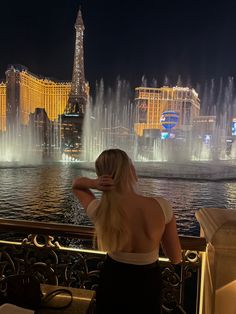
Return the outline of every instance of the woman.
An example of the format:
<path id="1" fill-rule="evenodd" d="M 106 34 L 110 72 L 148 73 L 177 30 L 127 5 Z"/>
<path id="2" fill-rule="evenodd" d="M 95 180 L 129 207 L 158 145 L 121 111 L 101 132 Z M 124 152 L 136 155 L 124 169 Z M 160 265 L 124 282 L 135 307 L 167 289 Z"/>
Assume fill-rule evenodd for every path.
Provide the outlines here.
<path id="1" fill-rule="evenodd" d="M 133 164 L 125 152 L 118 149 L 111 149 L 102 152 L 95 163 L 97 178 L 93 179 L 83 177 L 77 178 L 73 181 L 73 192 L 82 204 L 95 226 L 98 244 L 98 248 L 107 252 L 107 256 L 100 277 L 100 282 L 97 291 L 97 313 L 107 314 L 142 313 L 160 313 L 160 303 L 161 281 L 158 260 L 160 242 L 165 253 L 172 263 L 176 264 L 181 262 L 181 250 L 176 227 L 176 222 L 170 204 L 163 198 L 155 198 L 142 196 L 136 192 L 136 186 L 137 178 Z M 96 199 L 90 189 L 96 189 L 103 192 L 100 200 Z"/>

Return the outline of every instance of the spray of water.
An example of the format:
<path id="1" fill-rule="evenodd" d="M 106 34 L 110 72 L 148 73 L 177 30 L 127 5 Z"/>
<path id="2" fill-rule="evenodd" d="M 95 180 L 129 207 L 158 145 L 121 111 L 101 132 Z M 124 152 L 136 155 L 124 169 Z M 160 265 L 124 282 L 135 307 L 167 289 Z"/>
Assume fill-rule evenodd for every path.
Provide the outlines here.
<path id="1" fill-rule="evenodd" d="M 173 162 L 186 161 L 190 161 L 232 159 L 236 159 L 236 142 L 233 136 L 229 139 L 231 132 L 231 123 L 233 118 L 236 118 L 236 105 L 234 79 L 230 76 L 227 80 L 221 79 L 216 82 L 213 78 L 210 82 L 206 82 L 201 88 L 198 84 L 196 89 L 200 95 L 201 105 L 201 115 L 209 115 L 216 116 L 216 124 L 213 136 L 209 144 L 191 134 L 186 138 L 173 141 L 163 140 L 156 138 L 152 140 L 148 139 L 141 139 L 134 133 L 134 123 L 137 122 L 137 112 L 134 102 L 134 94 L 128 82 L 123 80 L 117 79 L 115 88 L 105 87 L 102 79 L 96 86 L 95 96 L 89 98 L 86 111 L 83 128 L 83 155 L 80 160 L 93 161 L 105 149 L 118 147 L 126 151 L 132 159 L 140 161 L 159 161 L 164 162 L 169 161 Z M 31 163 L 38 163 L 42 161 L 45 156 L 55 155 L 55 150 L 58 155 L 61 151 L 61 146 L 60 121 L 56 122 L 47 121 L 47 140 L 42 139 L 42 133 L 38 127 L 32 132 L 32 128 L 16 124 L 9 131 L 0 133 L 0 161 Z M 153 79 L 150 84 L 144 76 L 141 82 L 141 86 L 150 86 L 157 87 L 157 80 Z M 186 86 L 179 75 L 177 83 L 172 86 Z M 166 76 L 164 85 L 170 85 L 170 81 Z"/>

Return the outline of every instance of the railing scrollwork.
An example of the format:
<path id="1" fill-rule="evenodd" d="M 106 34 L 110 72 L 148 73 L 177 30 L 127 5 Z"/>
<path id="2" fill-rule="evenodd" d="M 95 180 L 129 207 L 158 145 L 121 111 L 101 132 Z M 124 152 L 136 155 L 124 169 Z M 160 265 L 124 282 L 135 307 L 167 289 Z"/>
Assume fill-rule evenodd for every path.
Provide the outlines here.
<path id="1" fill-rule="evenodd" d="M 49 235 L 41 235 L 33 234 L 29 234 L 27 238 L 23 239 L 22 244 L 23 245 L 29 245 L 31 244 L 35 246 L 36 247 L 41 248 L 45 247 L 52 248 L 60 248 L 60 246 L 59 242 L 54 240 L 54 237 L 53 237 Z M 54 243 L 52 242 L 55 241 Z M 42 241 L 43 239 L 43 243 Z M 40 237 L 40 240 L 39 238 Z"/>
<path id="2" fill-rule="evenodd" d="M 22 235 L 23 240 L 13 241 L 0 240 L 0 279 L 13 274 L 21 274 L 25 273 L 34 275 L 43 283 L 89 289 L 96 289 L 98 284 L 100 271 L 105 257 L 105 253 L 89 249 L 85 247 L 81 248 L 79 243 L 76 247 L 63 246 L 61 242 L 55 237 L 60 236 L 65 236 L 79 240 L 88 240 L 92 245 L 93 233 L 93 228 L 78 227 L 65 225 L 61 225 L 60 227 L 41 223 L 35 223 L 20 222 L 4 220 L 2 224 L 0 218 L 0 225 L 7 231 L 24 232 L 31 231 L 29 235 Z M 181 240 L 183 259 L 182 263 L 175 266 L 170 263 L 166 258 L 160 257 L 160 264 L 163 283 L 162 308 L 162 313 L 194 313 L 191 308 L 195 307 L 195 313 L 198 313 L 198 301 L 201 266 L 201 255 L 205 247 L 204 239 L 182 237 Z M 189 301 L 188 293 L 195 293 L 195 304 L 190 306 Z"/>

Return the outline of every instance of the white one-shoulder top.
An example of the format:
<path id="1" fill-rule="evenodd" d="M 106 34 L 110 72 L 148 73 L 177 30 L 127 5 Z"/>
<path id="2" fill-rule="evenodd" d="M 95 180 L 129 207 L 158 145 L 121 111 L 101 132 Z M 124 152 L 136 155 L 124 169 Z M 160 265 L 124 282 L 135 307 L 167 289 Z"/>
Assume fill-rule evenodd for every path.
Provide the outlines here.
<path id="1" fill-rule="evenodd" d="M 145 265 L 153 263 L 158 260 L 159 256 L 159 247 L 151 252 L 143 253 L 118 252 L 107 252 L 110 257 L 115 260 L 119 262 L 138 265 Z M 166 199 L 159 197 L 154 199 L 158 202 L 162 209 L 165 219 L 165 224 L 168 224 L 171 220 L 173 216 L 173 212 L 172 208 L 170 204 Z M 96 210 L 99 206 L 100 200 L 96 199 L 92 200 L 94 201 L 91 201 L 87 208 L 87 214 L 89 218 L 93 221 L 95 216 Z"/>

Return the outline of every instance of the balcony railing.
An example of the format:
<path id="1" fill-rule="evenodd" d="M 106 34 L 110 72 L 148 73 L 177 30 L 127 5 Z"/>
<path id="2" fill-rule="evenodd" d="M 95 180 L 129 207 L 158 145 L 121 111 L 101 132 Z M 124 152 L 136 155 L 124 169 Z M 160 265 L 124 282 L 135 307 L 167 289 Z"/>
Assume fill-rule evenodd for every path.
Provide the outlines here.
<path id="1" fill-rule="evenodd" d="M 94 233 L 94 227 L 89 227 L 60 224 L 0 219 L 0 279 L 13 274 L 20 274 L 24 273 L 31 274 L 37 277 L 41 283 L 91 289 L 95 289 L 98 283 L 100 270 L 106 254 L 92 248 Z M 178 308 L 179 313 L 201 313 L 201 302 L 202 262 L 204 258 L 206 243 L 204 238 L 180 236 L 180 239 L 182 248 L 183 262 L 179 265 L 174 266 L 160 253 L 160 262 L 162 273 L 163 284 L 162 307 L 163 313 L 176 313 Z"/>

